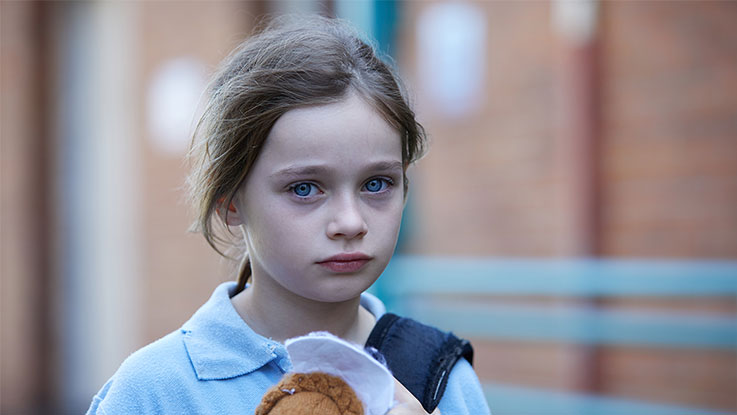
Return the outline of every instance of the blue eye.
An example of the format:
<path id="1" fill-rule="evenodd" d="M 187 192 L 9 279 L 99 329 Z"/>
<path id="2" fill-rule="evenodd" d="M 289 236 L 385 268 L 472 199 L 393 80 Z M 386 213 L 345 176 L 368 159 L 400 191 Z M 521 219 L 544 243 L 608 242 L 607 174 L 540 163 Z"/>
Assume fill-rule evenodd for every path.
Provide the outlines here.
<path id="1" fill-rule="evenodd" d="M 313 190 L 316 190 L 316 186 L 310 183 L 299 183 L 291 187 L 294 194 L 300 197 L 307 197 L 313 194 Z"/>
<path id="2" fill-rule="evenodd" d="M 380 192 L 386 189 L 390 184 L 387 179 L 378 178 L 369 180 L 364 186 L 367 192 L 375 193 Z"/>

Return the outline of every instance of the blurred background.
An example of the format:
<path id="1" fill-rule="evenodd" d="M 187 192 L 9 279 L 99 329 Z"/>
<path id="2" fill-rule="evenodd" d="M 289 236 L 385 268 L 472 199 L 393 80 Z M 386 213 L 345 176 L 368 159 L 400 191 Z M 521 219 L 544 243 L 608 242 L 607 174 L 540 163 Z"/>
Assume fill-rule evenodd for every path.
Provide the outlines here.
<path id="1" fill-rule="evenodd" d="M 411 171 L 412 190 L 396 258 L 374 289 L 390 307 L 472 339 L 476 349 L 475 366 L 494 414 L 737 413 L 737 1 L 697 1 L 330 1 L 44 2 L 0 1 L 2 275 L 0 411 L 4 414 L 82 413 L 95 393 L 129 353 L 179 327 L 209 297 L 216 284 L 233 278 L 233 265 L 219 258 L 198 234 L 186 233 L 193 215 L 184 198 L 185 155 L 209 74 L 233 47 L 249 35 L 265 14 L 316 13 L 346 18 L 377 41 L 381 52 L 391 57 L 408 84 L 419 116 L 433 140 L 429 154 Z"/>

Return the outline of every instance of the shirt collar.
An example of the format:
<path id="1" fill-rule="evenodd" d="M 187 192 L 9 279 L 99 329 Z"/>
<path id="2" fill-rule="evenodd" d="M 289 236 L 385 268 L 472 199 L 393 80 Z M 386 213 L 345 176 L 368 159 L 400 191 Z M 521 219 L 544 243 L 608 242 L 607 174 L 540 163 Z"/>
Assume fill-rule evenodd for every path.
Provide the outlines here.
<path id="1" fill-rule="evenodd" d="M 266 338 L 254 332 L 243 320 L 232 305 L 230 298 L 236 287 L 236 283 L 232 281 L 218 285 L 210 298 L 181 328 L 185 346 L 192 365 L 199 380 L 229 379 L 254 372 L 278 357 L 274 350 L 284 349 L 284 346 L 275 341 Z M 377 297 L 364 292 L 361 296 L 361 304 L 378 319 L 385 313 L 385 306 Z"/>
<path id="2" fill-rule="evenodd" d="M 380 299 L 373 295 L 367 292 L 361 294 L 360 304 L 366 309 L 374 316 L 377 321 L 386 313 L 386 307 Z"/>
<path id="3" fill-rule="evenodd" d="M 277 343 L 257 334 L 244 322 L 231 303 L 230 296 L 236 286 L 236 282 L 229 282 L 218 285 L 210 298 L 182 327 L 185 346 L 193 367 L 199 380 L 227 379 L 243 375 L 255 371 L 276 358 L 274 350 Z"/>

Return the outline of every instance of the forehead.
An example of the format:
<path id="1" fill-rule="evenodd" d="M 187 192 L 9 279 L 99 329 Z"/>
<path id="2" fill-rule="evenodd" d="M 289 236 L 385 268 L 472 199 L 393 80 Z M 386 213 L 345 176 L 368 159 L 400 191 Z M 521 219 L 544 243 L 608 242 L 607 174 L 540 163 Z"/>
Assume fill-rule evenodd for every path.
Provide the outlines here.
<path id="1" fill-rule="evenodd" d="M 287 112 L 277 120 L 269 134 L 257 164 L 268 164 L 276 167 L 301 161 L 309 161 L 329 163 L 351 163 L 401 160 L 401 140 L 399 132 L 388 123 L 373 107 L 355 93 L 351 93 L 342 101 L 331 104 L 294 109 Z"/>

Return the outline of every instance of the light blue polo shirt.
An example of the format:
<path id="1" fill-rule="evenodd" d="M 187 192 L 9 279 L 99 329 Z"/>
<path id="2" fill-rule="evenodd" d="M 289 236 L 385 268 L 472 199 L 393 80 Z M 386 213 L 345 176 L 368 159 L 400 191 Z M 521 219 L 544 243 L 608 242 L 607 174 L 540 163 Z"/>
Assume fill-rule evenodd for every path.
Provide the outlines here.
<path id="1" fill-rule="evenodd" d="M 227 282 L 218 286 L 208 301 L 180 329 L 133 353 L 94 397 L 87 414 L 220 414 L 253 413 L 267 389 L 278 382 L 284 373 L 290 370 L 292 366 L 285 348 L 282 344 L 256 334 L 237 313 L 230 300 L 230 294 L 235 290 L 235 282 Z M 466 414 L 479 415 L 489 414 L 489 410 L 477 378 L 469 363 L 462 358 L 452 370 L 445 393 L 439 405 L 442 415 Z M 386 311 L 383 302 L 365 292 L 361 297 L 361 304 L 378 319 Z"/>

